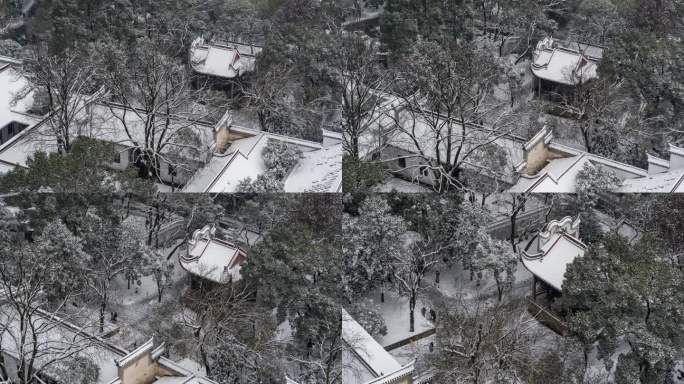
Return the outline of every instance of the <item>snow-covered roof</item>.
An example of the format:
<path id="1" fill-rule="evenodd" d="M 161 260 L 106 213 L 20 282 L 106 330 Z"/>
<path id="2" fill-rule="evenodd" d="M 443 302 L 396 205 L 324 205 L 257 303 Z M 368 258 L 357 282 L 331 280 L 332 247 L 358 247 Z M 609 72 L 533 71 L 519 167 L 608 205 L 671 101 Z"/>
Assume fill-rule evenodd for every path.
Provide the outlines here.
<path id="1" fill-rule="evenodd" d="M 652 174 L 637 178 L 625 180 L 621 186 L 615 191 L 621 193 L 684 193 L 684 169 L 672 171 L 656 174 Z"/>
<path id="2" fill-rule="evenodd" d="M 55 351 L 53 358 L 59 357 L 59 350 L 70 345 L 75 356 L 81 356 L 90 359 L 100 369 L 96 384 L 105 384 L 118 377 L 117 368 L 114 361 L 127 354 L 125 350 L 114 346 L 101 339 L 86 333 L 86 327 L 78 327 L 63 321 L 57 317 L 45 312 L 40 312 L 42 318 L 35 323 L 36 327 L 43 330 L 39 335 L 39 342 L 44 349 L 50 348 Z M 5 304 L 0 313 L 0 322 L 4 324 L 10 324 L 6 334 L 0 337 L 3 351 L 12 355 L 18 354 L 16 336 L 18 336 L 18 318 L 12 307 Z M 36 367 L 42 367 L 41 361 L 47 362 L 46 357 L 40 357 Z M 74 349 L 73 345 L 78 345 Z"/>
<path id="3" fill-rule="evenodd" d="M 206 226 L 203 228 L 195 231 L 192 239 L 188 243 L 188 254 L 180 257 L 180 263 L 182 267 L 191 273 L 214 282 L 222 284 L 241 279 L 240 270 L 244 259 L 246 255 L 237 245 L 229 242 L 214 238 L 213 234 L 215 230 L 213 226 Z"/>
<path id="4" fill-rule="evenodd" d="M 599 156 L 573 149 L 553 142 L 549 147 L 569 156 L 550 160 L 544 168 L 534 175 L 522 175 L 516 184 L 508 190 L 512 193 L 575 193 L 578 175 L 588 163 L 611 172 L 622 180 L 647 176 L 645 170 Z"/>
<path id="5" fill-rule="evenodd" d="M 233 42 L 222 42 L 216 41 L 206 42 L 203 38 L 199 37 L 193 41 L 190 50 L 190 59 L 192 68 L 197 72 L 205 75 L 231 79 L 237 77 L 254 70 L 256 55 L 260 53 L 262 49 L 261 47 Z"/>
<path id="6" fill-rule="evenodd" d="M 14 121 L 28 125 L 34 125 L 40 118 L 27 113 L 33 105 L 33 91 L 25 95 L 21 95 L 22 91 L 28 84 L 27 80 L 12 64 L 0 61 L 0 128 Z"/>
<path id="7" fill-rule="evenodd" d="M 512 193 L 575 193 L 578 175 L 588 163 L 605 171 L 609 171 L 625 184 L 649 176 L 646 170 L 560 144 L 553 141 L 553 135 L 546 127 L 524 146 L 526 152 L 531 151 L 535 145 L 543 145 L 547 157 L 546 162 L 542 169 L 533 174 L 526 174 L 527 159 L 516 166 L 520 174 L 516 183 L 508 190 Z M 622 192 L 619 187 L 615 192 Z M 646 189 L 638 192 L 648 192 Z"/>
<path id="8" fill-rule="evenodd" d="M 41 329 L 38 341 L 43 352 L 51 350 L 53 355 L 46 354 L 38 357 L 35 367 L 40 368 L 43 361 L 48 358 L 66 358 L 72 356 L 80 356 L 90 359 L 98 368 L 97 384 L 122 384 L 119 375 L 119 367 L 126 365 L 142 353 L 150 352 L 152 343 L 148 342 L 131 352 L 91 333 L 97 330 L 97 324 L 76 325 L 69 322 L 52 313 L 40 309 L 35 312 L 39 316 L 35 324 L 36 329 Z M 163 347 L 157 347 L 153 353 L 165 375 L 176 375 L 174 376 L 165 376 L 164 379 L 180 379 L 176 381 L 157 379 L 153 384 L 169 384 L 173 383 L 194 384 L 217 384 L 199 373 L 193 372 L 166 358 L 160 356 L 160 352 Z M 11 357 L 17 355 L 18 316 L 12 306 L 5 304 L 0 300 L 0 323 L 10 326 L 4 329 L 5 334 L 0 333 L 1 349 Z"/>
<path id="9" fill-rule="evenodd" d="M 602 55 L 602 48 L 579 43 L 566 43 L 555 41 L 552 37 L 548 37 L 539 42 L 533 54 L 533 61 L 530 68 L 536 77 L 565 85 L 576 85 L 582 82 L 598 77 L 597 70 L 597 64 Z"/>
<path id="10" fill-rule="evenodd" d="M 346 310 L 342 309 L 342 337 L 344 341 L 350 348 L 343 353 L 343 384 L 372 384 L 391 383 L 400 378 L 411 375 L 414 369 L 413 362 L 403 366 L 390 354 L 357 322 L 352 318 Z"/>
<path id="11" fill-rule="evenodd" d="M 279 135 L 231 125 L 231 130 L 247 137 L 233 141 L 225 154 L 215 154 L 206 166 L 197 171 L 184 188 L 184 192 L 225 193 L 235 192 L 239 182 L 248 177 L 254 180 L 260 175 L 266 172 L 267 168 L 262 156 L 263 151 L 271 139 L 297 146 L 302 152 L 302 158 L 285 180 L 284 192 L 338 192 L 341 187 L 341 175 L 342 151 L 341 144 L 334 144 L 327 148 L 316 142 Z"/>
<path id="12" fill-rule="evenodd" d="M 108 103 L 94 103 L 89 108 L 90 114 L 80 119 L 78 127 L 73 131 L 74 138 L 78 136 L 89 137 L 118 144 L 127 147 L 134 147 L 131 137 L 141 146 L 145 140 L 145 131 L 144 122 L 146 115 L 142 112 L 116 104 Z M 25 166 L 29 157 L 40 150 L 50 153 L 57 151 L 56 139 L 50 132 L 48 124 L 44 121 L 26 129 L 9 141 L 0 147 L 0 161 L 17 166 Z M 165 134 L 165 139 L 172 143 L 177 140 L 180 144 L 184 144 L 180 138 L 181 135 L 192 134 L 196 142 L 192 149 L 188 149 L 186 145 L 169 145 L 161 152 L 168 153 L 174 150 L 180 158 L 190 161 L 203 162 L 210 152 L 213 144 L 213 125 L 205 122 L 171 118 L 170 123 L 170 128 Z M 160 129 L 154 137 L 158 140 L 162 133 Z"/>
<path id="13" fill-rule="evenodd" d="M 530 248 L 521 252 L 522 263 L 532 274 L 555 289 L 561 291 L 567 266 L 578 257 L 583 257 L 587 247 L 578 239 L 579 217 L 575 220 L 570 217 L 566 217 L 561 220 L 549 222 L 544 231 L 538 234 Z"/>
<path id="14" fill-rule="evenodd" d="M 305 152 L 299 162 L 286 178 L 284 189 L 287 192 L 316 192 L 320 193 L 331 192 L 341 192 L 342 186 L 342 156 L 343 158 L 342 144 L 337 144 L 332 146 L 313 151 Z"/>

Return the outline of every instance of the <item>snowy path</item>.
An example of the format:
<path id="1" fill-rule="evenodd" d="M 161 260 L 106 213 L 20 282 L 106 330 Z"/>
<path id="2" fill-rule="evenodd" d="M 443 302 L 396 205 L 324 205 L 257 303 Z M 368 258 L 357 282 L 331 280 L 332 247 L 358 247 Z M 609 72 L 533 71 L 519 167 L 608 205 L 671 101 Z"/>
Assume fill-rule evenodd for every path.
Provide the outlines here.
<path id="1" fill-rule="evenodd" d="M 415 332 L 409 332 L 409 309 L 408 298 L 400 296 L 393 292 L 385 292 L 385 303 L 380 302 L 380 292 L 379 290 L 368 296 L 367 300 L 376 308 L 383 318 L 387 327 L 387 334 L 383 336 L 381 334 L 374 338 L 384 347 L 406 339 L 420 333 L 434 328 L 433 324 L 421 314 L 421 308 L 427 305 L 420 299 L 417 300 L 415 315 Z"/>

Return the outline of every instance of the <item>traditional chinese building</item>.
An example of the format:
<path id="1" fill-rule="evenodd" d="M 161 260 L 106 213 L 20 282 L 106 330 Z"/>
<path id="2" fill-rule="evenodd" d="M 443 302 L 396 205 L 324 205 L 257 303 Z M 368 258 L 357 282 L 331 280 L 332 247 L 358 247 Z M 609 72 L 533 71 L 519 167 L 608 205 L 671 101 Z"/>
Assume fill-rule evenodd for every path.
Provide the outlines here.
<path id="1" fill-rule="evenodd" d="M 193 286 L 201 284 L 205 281 L 216 284 L 227 284 L 237 281 L 241 279 L 240 270 L 246 259 L 246 252 L 234 243 L 223 240 L 216 237 L 216 227 L 212 225 L 208 225 L 194 232 L 192 238 L 188 243 L 188 247 L 187 254 L 180 257 L 180 263 L 183 268 L 191 274 Z"/>
<path id="2" fill-rule="evenodd" d="M 185 359 L 175 362 L 166 357 L 164 344 L 156 345 L 153 338 L 131 351 L 114 344 L 107 340 L 89 332 L 88 327 L 71 323 L 50 312 L 39 309 L 34 312 L 36 327 L 43 330 L 36 335 L 36 342 L 42 349 L 33 363 L 36 369 L 29 381 L 34 384 L 74 384 L 73 376 L 69 374 L 70 362 L 78 362 L 80 370 L 90 366 L 96 369 L 93 384 L 218 384 L 206 377 L 200 366 L 192 360 Z M 16 382 L 18 367 L 20 363 L 19 352 L 16 335 L 20 333 L 18 315 L 11 305 L 3 303 L 4 292 L 0 290 L 0 307 L 0 321 L 5 327 L 0 327 L 0 358 L 9 377 L 8 383 Z M 49 347 L 51 354 L 45 353 Z"/>
<path id="3" fill-rule="evenodd" d="M 521 259 L 524 266 L 533 276 L 533 281 L 531 294 L 528 298 L 528 310 L 535 317 L 550 328 L 560 334 L 565 334 L 565 326 L 562 319 L 564 315 L 556 300 L 561 296 L 563 283 L 568 265 L 578 257 L 583 257 L 588 247 L 579 238 L 579 232 L 580 218 L 566 217 L 560 220 L 554 220 L 548 223 L 543 231 L 538 234 L 521 253 Z"/>
<path id="4" fill-rule="evenodd" d="M 579 173 L 587 166 L 593 166 L 600 170 L 611 173 L 618 180 L 618 184 L 611 187 L 611 191 L 617 193 L 673 193 L 684 192 L 684 149 L 670 144 L 668 161 L 648 154 L 648 169 L 644 169 L 570 147 L 555 140 L 554 134 L 547 126 L 523 145 L 523 159 L 515 168 L 519 178 L 508 191 L 512 193 L 576 193 Z"/>
<path id="5" fill-rule="evenodd" d="M 225 90 L 231 95 L 239 94 L 241 79 L 247 74 L 254 71 L 257 55 L 262 51 L 262 47 L 233 41 L 224 41 L 216 39 L 206 40 L 202 37 L 198 37 L 192 43 L 190 50 L 190 64 L 195 73 L 199 75 L 196 85 L 208 82 L 213 86 Z"/>
<path id="6" fill-rule="evenodd" d="M 548 94 L 566 94 L 571 91 L 577 86 L 598 77 L 597 71 L 598 63 L 602 59 L 603 51 L 602 47 L 576 42 L 566 42 L 547 37 L 538 43 L 533 53 L 533 58 L 531 69 L 537 81 L 536 86 L 539 95 Z"/>

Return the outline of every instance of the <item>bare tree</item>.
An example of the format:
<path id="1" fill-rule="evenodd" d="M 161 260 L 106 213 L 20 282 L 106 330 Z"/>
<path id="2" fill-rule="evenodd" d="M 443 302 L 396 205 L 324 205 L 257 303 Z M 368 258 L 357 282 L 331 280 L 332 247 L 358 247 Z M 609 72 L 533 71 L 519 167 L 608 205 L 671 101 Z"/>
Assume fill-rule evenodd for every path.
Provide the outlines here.
<path id="1" fill-rule="evenodd" d="M 17 244 L 1 243 L 0 248 L 0 379 L 8 379 L 19 384 L 27 384 L 34 383 L 36 377 L 48 377 L 53 368 L 76 357 L 93 344 L 93 339 L 85 331 L 89 328 L 88 324 L 77 326 L 66 324 L 67 319 L 80 319 L 89 315 L 80 311 L 65 318 L 42 309 L 46 281 L 50 281 L 58 272 L 61 254 L 48 252 L 29 244 Z M 65 292 L 58 302 L 51 303 L 56 312 L 64 312 L 65 306 L 83 295 L 80 291 Z M 15 377 L 10 377 L 10 372 L 14 372 Z"/>
<path id="2" fill-rule="evenodd" d="M 31 54 L 24 62 L 22 68 L 22 75 L 26 77 L 28 81 L 26 88 L 16 96 L 23 97 L 34 91 L 38 100 L 47 99 L 46 111 L 39 111 L 49 113 L 46 131 L 41 131 L 42 135 L 47 135 L 49 140 L 56 140 L 58 153 L 68 153 L 71 149 L 73 141 L 82 134 L 79 122 L 85 118 L 86 111 L 90 104 L 101 98 L 103 94 L 102 90 L 98 90 L 95 85 L 95 79 L 99 73 L 97 66 L 85 57 L 83 50 L 69 48 L 57 54 L 50 54 L 45 46 L 34 47 Z"/>
<path id="3" fill-rule="evenodd" d="M 379 63 L 379 46 L 370 39 L 360 34 L 351 34 L 340 31 L 339 46 L 335 50 L 332 58 L 331 69 L 339 88 L 339 107 L 342 113 L 344 146 L 346 153 L 357 161 L 360 155 L 359 140 L 371 130 L 382 116 L 382 109 L 388 107 L 383 94 L 387 92 L 392 84 L 392 71 L 383 70 Z"/>
<path id="4" fill-rule="evenodd" d="M 525 211 L 526 205 L 529 196 L 525 193 L 521 194 L 510 194 L 510 209 L 509 213 L 510 225 L 510 241 L 514 252 L 517 252 L 517 246 L 516 239 L 518 235 L 517 220 L 520 213 Z"/>
<path id="5" fill-rule="evenodd" d="M 591 153 L 595 153 L 596 149 L 595 143 L 601 135 L 601 129 L 610 124 L 618 124 L 617 120 L 612 112 L 618 103 L 620 103 L 617 93 L 616 85 L 605 79 L 595 79 L 588 81 L 582 81 L 574 87 L 574 91 L 569 94 L 559 95 L 561 100 L 559 105 L 562 113 L 569 115 L 577 120 L 575 124 L 579 129 L 587 152 Z"/>
<path id="6" fill-rule="evenodd" d="M 423 283 L 423 278 L 438 264 L 443 248 L 439 247 L 435 249 L 426 241 L 417 241 L 407 250 L 396 255 L 393 264 L 393 268 L 394 272 L 392 276 L 393 284 L 399 293 L 405 296 L 409 299 L 409 309 L 410 313 L 409 324 L 409 332 L 415 332 L 415 325 L 414 314 L 418 297 L 426 286 Z"/>
<path id="7" fill-rule="evenodd" d="M 183 311 L 182 324 L 192 332 L 192 340 L 187 340 L 191 345 L 192 352 L 197 354 L 207 370 L 207 375 L 220 381 L 242 383 L 251 378 L 268 376 L 268 368 L 278 364 L 277 344 L 272 336 L 275 328 L 271 314 L 267 311 L 262 310 L 253 302 L 253 292 L 245 284 L 236 282 L 204 289 L 190 290 L 184 299 L 190 311 Z"/>
<path id="8" fill-rule="evenodd" d="M 493 88 L 501 78 L 500 69 L 492 57 L 470 43 L 463 43 L 462 49 L 457 52 L 444 48 L 433 42 L 418 41 L 400 71 L 398 97 L 393 99 L 394 109 L 383 122 L 390 127 L 379 135 L 393 138 L 385 141 L 410 153 L 400 157 L 418 159 L 405 168 L 420 168 L 422 173 L 428 170 L 432 177 L 434 191 L 441 192 L 464 189 L 463 170 L 471 166 L 470 162 L 493 147 L 499 146 L 516 128 L 512 121 L 510 111 L 492 97 Z"/>
<path id="9" fill-rule="evenodd" d="M 109 222 L 91 214 L 88 218 L 83 230 L 84 250 L 89 253 L 92 259 L 85 272 L 87 285 L 91 293 L 95 298 L 99 307 L 99 332 L 104 333 L 105 317 L 109 301 L 112 282 L 116 277 L 125 273 L 131 275 L 139 276 L 139 270 L 143 261 L 150 258 L 145 253 L 153 252 L 145 245 L 144 234 L 137 228 L 129 224 Z"/>
<path id="10" fill-rule="evenodd" d="M 162 164 L 169 165 L 169 174 L 183 173 L 188 176 L 210 159 L 214 135 L 206 122 L 217 120 L 216 112 L 223 103 L 220 93 L 211 91 L 207 82 L 196 81 L 193 88 L 193 75 L 171 52 L 165 36 L 153 31 L 150 37 L 142 38 L 133 46 L 122 52 L 113 49 L 107 56 L 106 84 L 115 103 L 108 103 L 93 113 L 93 125 L 103 124 L 111 120 L 119 121 L 118 127 L 110 128 L 133 148 L 133 159 L 141 177 L 160 180 L 162 172 Z"/>
<path id="11" fill-rule="evenodd" d="M 306 341 L 306 351 L 303 357 L 300 349 L 288 354 L 287 359 L 288 360 L 299 364 L 299 374 L 297 378 L 300 382 L 306 384 L 311 383 L 338 384 L 342 384 L 342 368 L 341 364 L 342 352 L 345 347 L 342 337 L 341 326 L 341 316 L 336 316 L 331 317 L 323 316 L 314 323 L 309 323 L 308 327 L 315 326 L 315 332 L 308 331 L 309 336 Z M 339 313 L 339 307 L 335 306 L 332 309 Z"/>
<path id="12" fill-rule="evenodd" d="M 314 141 L 322 141 L 322 132 L 319 124 L 322 120 L 322 113 L 316 105 L 323 101 L 319 99 L 308 101 L 304 99 L 305 90 L 302 82 L 297 79 L 297 69 L 287 64 L 277 63 L 267 68 L 257 70 L 258 77 L 253 83 L 244 85 L 243 90 L 246 100 L 256 111 L 261 129 L 265 131 L 289 136 L 298 137 Z"/>
<path id="13" fill-rule="evenodd" d="M 166 223 L 169 213 L 169 208 L 167 204 L 168 195 L 157 193 L 146 203 L 145 224 L 147 231 L 147 245 L 150 246 L 154 245 L 155 249 L 159 247 L 159 232 L 161 229 L 162 225 Z"/>
<path id="14" fill-rule="evenodd" d="M 479 297 L 473 302 L 461 300 L 442 304 L 445 309 L 437 326 L 437 344 L 433 362 L 437 370 L 436 378 L 439 383 L 469 383 L 476 384 L 494 381 L 501 382 L 524 382 L 519 375 L 522 365 L 531 351 L 537 320 L 526 314 L 526 309 L 522 302 L 490 304 Z"/>
<path id="15" fill-rule="evenodd" d="M 581 25 L 581 28 L 576 28 L 573 32 L 579 35 L 577 41 L 590 42 L 603 46 L 619 31 L 626 27 L 626 21 L 621 17 L 618 5 L 609 0 L 591 0 L 584 1 L 579 4 L 577 15 Z"/>
<path id="16" fill-rule="evenodd" d="M 507 37 L 512 36 L 517 36 L 519 40 L 517 52 L 519 52 L 514 64 L 516 64 L 526 58 L 535 41 L 542 35 L 551 34 L 558 28 L 557 22 L 549 15 L 565 13 L 573 0 L 525 0 L 514 3 L 504 0 L 502 1 L 496 1 L 494 8 L 496 11 L 496 31 L 495 36 L 501 37 L 500 44 L 500 54 Z"/>

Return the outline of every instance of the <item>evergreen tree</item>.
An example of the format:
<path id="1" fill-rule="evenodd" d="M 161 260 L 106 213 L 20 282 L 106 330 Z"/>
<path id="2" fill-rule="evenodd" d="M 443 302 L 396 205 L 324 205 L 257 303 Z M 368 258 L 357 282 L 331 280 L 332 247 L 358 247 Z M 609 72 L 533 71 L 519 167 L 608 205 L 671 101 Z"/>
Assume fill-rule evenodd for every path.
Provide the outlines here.
<path id="1" fill-rule="evenodd" d="M 672 374 L 673 364 L 683 357 L 684 341 L 681 326 L 684 322 L 684 276 L 681 269 L 675 267 L 670 259 L 663 256 L 661 244 L 650 236 L 644 236 L 637 244 L 631 244 L 627 239 L 615 234 L 605 237 L 602 247 L 593 247 L 584 257 L 578 258 L 568 267 L 563 286 L 563 301 L 570 314 L 568 325 L 571 333 L 587 346 L 597 342 L 599 357 L 610 366 L 611 357 L 620 346 L 627 346 L 628 352 L 621 355 L 616 368 L 616 382 L 621 384 L 639 382 L 643 384 L 662 383 Z"/>

